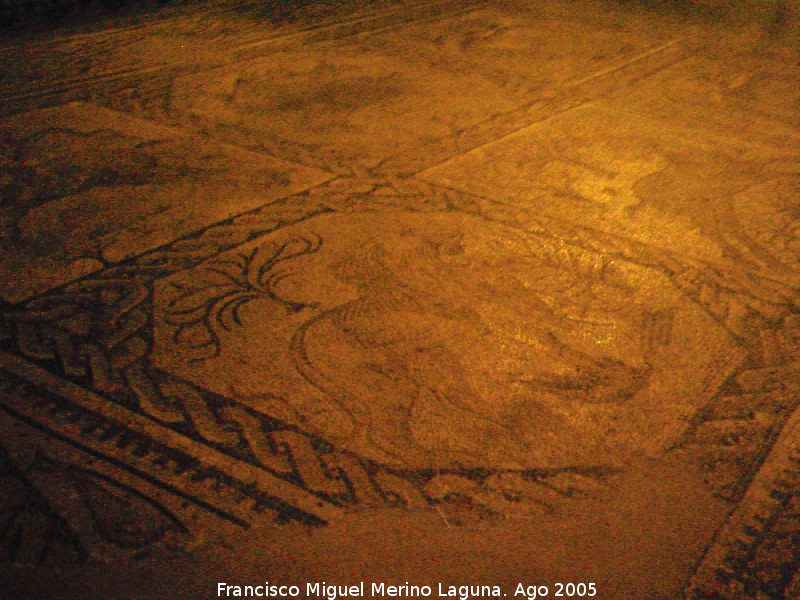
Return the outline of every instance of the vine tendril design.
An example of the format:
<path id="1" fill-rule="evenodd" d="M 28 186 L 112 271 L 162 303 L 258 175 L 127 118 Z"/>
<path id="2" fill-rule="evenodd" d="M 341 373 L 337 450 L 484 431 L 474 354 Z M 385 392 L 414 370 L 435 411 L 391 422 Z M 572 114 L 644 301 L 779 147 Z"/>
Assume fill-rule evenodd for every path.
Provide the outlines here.
<path id="1" fill-rule="evenodd" d="M 232 330 L 242 324 L 240 310 L 247 304 L 256 298 L 266 298 L 283 307 L 287 315 L 296 313 L 313 305 L 292 301 L 281 297 L 276 290 L 279 283 L 288 276 L 288 272 L 277 269 L 279 265 L 296 258 L 318 252 L 322 245 L 320 236 L 313 234 L 307 237 L 292 237 L 281 244 L 269 243 L 255 248 L 249 252 L 236 254 L 233 258 L 213 261 L 200 270 L 190 282 L 171 282 L 170 286 L 180 293 L 167 304 L 167 322 L 175 327 L 172 338 L 174 343 L 194 351 L 198 354 L 192 360 L 208 360 L 219 356 L 221 349 L 220 332 Z"/>

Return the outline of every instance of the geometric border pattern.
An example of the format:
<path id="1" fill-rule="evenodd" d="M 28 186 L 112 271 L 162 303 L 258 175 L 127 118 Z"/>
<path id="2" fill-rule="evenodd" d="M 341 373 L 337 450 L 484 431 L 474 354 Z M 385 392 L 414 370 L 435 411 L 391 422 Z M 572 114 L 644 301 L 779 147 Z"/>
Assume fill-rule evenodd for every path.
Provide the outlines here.
<path id="1" fill-rule="evenodd" d="M 425 508 L 486 507 L 495 515 L 520 504 L 513 493 L 498 496 L 484 485 L 494 473 L 479 469 L 458 472 L 394 471 L 333 448 L 323 440 L 161 372 L 148 361 L 152 343 L 152 282 L 269 232 L 314 216 L 377 201 L 435 211 L 457 210 L 548 232 L 570 243 L 596 248 L 656 267 L 739 340 L 754 333 L 742 330 L 741 313 L 756 317 L 746 326 L 761 329 L 745 368 L 724 382 L 719 396 L 697 413 L 682 440 L 671 451 L 676 460 L 700 461 L 709 468 L 709 485 L 734 508 L 684 590 L 688 598 L 800 598 L 800 423 L 797 355 L 799 293 L 776 282 L 739 274 L 590 229 L 532 216 L 523 209 L 494 210 L 465 195 L 410 179 L 360 174 L 229 220 L 20 305 L 0 304 L 0 422 L 19 422 L 33 449 L 37 433 L 58 441 L 94 465 L 84 471 L 111 473 L 152 490 L 151 498 L 180 525 L 140 538 L 153 544 L 184 536 L 193 524 L 212 518 L 238 529 L 294 519 L 314 526 L 336 518 L 341 510 L 378 504 Z M 92 550 L 82 544 L 87 537 L 39 492 L 48 484 L 23 444 L 0 449 L 0 477 L 18 488 L 19 503 L 0 525 L 5 559 L 46 563 L 55 551 L 84 560 Z M 463 135 L 462 139 L 439 141 L 422 154 L 447 157 L 455 146 L 472 146 L 586 99 L 579 81 L 563 105 L 529 105 Z M 616 476 L 613 472 L 534 470 L 514 474 L 548 493 L 536 497 L 543 510 L 553 510 L 562 500 L 583 497 L 587 480 L 600 484 Z M 426 166 L 411 154 L 392 158 L 381 166 L 384 171 L 410 174 Z M 654 68 L 683 57 L 680 46 L 669 44 L 653 51 Z M 20 531 L 26 527 L 47 531 L 48 548 L 30 549 Z M 169 75 L 162 72 L 146 74 L 160 95 L 168 86 Z M 776 319 L 774 297 L 781 297 L 793 314 Z M 448 522 L 469 521 L 469 512 L 445 512 Z M 238 59 L 259 53 L 255 46 L 235 51 Z M 111 74 L 92 81 L 105 84 L 125 79 Z M 592 81 L 593 87 L 615 85 L 614 77 Z M 61 94 L 85 94 L 81 81 Z M 6 107 L 31 97 L 5 99 Z M 126 549 L 118 543 L 107 555 Z M 106 536 L 110 547 L 121 537 Z M 147 545 L 127 548 L 135 554 Z M 131 524 L 119 516 L 114 523 Z"/>
<path id="2" fill-rule="evenodd" d="M 342 508 L 358 509 L 377 504 L 413 508 L 437 507 L 450 524 L 518 513 L 527 501 L 545 513 L 586 495 L 617 475 L 613 470 L 573 468 L 506 472 L 537 492 L 533 495 L 489 486 L 498 470 L 470 469 L 447 471 L 391 469 L 331 447 L 326 441 L 164 373 L 151 365 L 148 355 L 152 345 L 152 282 L 267 233 L 314 216 L 337 211 L 361 210 L 378 196 L 382 203 L 436 212 L 455 210 L 507 221 L 516 217 L 529 230 L 542 230 L 580 247 L 591 247 L 665 271 L 673 282 L 735 336 L 740 336 L 736 319 L 743 311 L 770 313 L 756 285 L 710 265 L 672 256 L 669 252 L 612 235 L 528 214 L 527 210 L 478 205 L 467 195 L 411 180 L 366 184 L 358 180 L 337 182 L 244 214 L 46 295 L 0 310 L 0 341 L 7 351 L 0 355 L 0 408 L 4 414 L 136 477 L 146 477 L 157 490 L 183 499 L 198 511 L 240 528 L 296 520 L 312 525 L 333 520 Z M 760 428 L 750 436 L 755 442 L 749 460 L 737 453 L 735 468 L 712 485 L 733 503 L 740 499 L 771 447 L 771 434 Z M 676 457 L 691 450 L 694 437 L 700 436 L 708 448 L 704 427 L 716 420 L 711 409 L 703 410 L 675 450 Z M 779 432 L 798 403 L 793 396 L 774 408 L 770 432 Z M 754 375 L 738 373 L 740 387 Z M 730 394 L 754 402 L 753 394 Z M 178 522 L 198 520 L 177 514 Z"/>

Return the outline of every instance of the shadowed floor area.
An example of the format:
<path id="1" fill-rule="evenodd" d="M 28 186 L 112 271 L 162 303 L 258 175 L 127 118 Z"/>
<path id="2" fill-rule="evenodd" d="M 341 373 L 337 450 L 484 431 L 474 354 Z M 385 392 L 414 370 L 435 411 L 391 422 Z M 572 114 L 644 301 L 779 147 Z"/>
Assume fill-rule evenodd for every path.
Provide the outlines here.
<path id="1" fill-rule="evenodd" d="M 89 598 L 228 597 L 247 595 L 244 586 L 297 586 L 294 597 L 537 597 L 777 599 L 800 597 L 800 29 L 795 2 L 696 2 L 359 0 L 349 3 L 209 1 L 133 4 L 115 11 L 89 2 L 57 13 L 16 16 L 0 48 L 0 382 L 0 571 L 15 597 Z M 251 596 L 279 597 L 278 591 L 255 587 Z"/>

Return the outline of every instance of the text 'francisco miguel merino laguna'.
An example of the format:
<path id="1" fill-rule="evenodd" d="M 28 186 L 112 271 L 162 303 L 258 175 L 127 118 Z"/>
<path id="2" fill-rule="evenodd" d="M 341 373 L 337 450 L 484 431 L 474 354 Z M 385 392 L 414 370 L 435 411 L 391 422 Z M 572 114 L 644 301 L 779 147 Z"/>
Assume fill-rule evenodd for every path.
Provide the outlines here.
<path id="1" fill-rule="evenodd" d="M 337 600 L 343 598 L 395 598 L 426 598 L 433 597 L 466 600 L 476 598 L 505 596 L 498 585 L 446 585 L 439 583 L 434 586 L 405 584 L 399 585 L 390 585 L 374 582 L 367 587 L 364 581 L 354 585 L 331 585 L 324 582 L 305 583 L 305 586 L 271 584 L 267 581 L 262 585 L 233 585 L 222 582 L 218 583 L 217 597 L 245 597 L 288 598 L 300 597 L 301 591 L 305 591 L 304 597 L 309 598 L 314 597 L 329 600 Z M 514 597 L 522 597 L 528 600 L 534 600 L 550 595 L 547 586 L 524 585 L 521 583 L 516 586 Z M 588 593 L 577 594 L 581 596 L 594 596 L 594 584 L 588 584 L 592 586 Z M 367 596 L 367 591 L 371 592 L 371 596 Z"/>

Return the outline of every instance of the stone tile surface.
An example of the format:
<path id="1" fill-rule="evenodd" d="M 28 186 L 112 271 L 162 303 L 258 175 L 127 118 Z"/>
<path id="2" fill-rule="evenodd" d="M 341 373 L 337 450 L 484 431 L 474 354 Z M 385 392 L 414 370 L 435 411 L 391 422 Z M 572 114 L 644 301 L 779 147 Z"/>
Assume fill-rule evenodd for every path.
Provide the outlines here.
<path id="1" fill-rule="evenodd" d="M 6 203 L 2 217 L 3 257 L 0 261 L 3 297 L 11 301 L 19 301 L 164 244 L 202 228 L 320 183 L 330 177 L 324 172 L 197 137 L 85 103 L 74 103 L 64 107 L 26 113 L 7 118 L 2 122 L 3 180 Z"/>
<path id="2" fill-rule="evenodd" d="M 787 213 L 786 199 L 797 182 L 785 165 L 795 150 L 792 137 L 772 140 L 769 135 L 732 139 L 730 133 L 722 137 L 688 123 L 649 118 L 637 112 L 616 110 L 613 105 L 589 103 L 558 114 L 422 172 L 420 178 L 504 203 L 528 206 L 545 214 L 612 232 L 694 258 L 767 270 L 796 279 L 796 261 L 791 250 L 783 253 L 781 244 L 796 245 L 792 216 Z M 750 226 L 759 231 L 754 238 L 748 232 Z M 772 193 L 761 192 L 768 187 Z"/>
<path id="3" fill-rule="evenodd" d="M 380 463 L 419 468 L 461 466 L 530 469 L 584 465 L 617 466 L 636 451 L 655 454 L 675 443 L 695 411 L 705 404 L 744 357 L 744 350 L 699 306 L 685 303 L 680 290 L 656 267 L 604 256 L 601 239 L 593 249 L 553 241 L 551 232 L 532 233 L 465 214 L 391 212 L 317 216 L 244 245 L 156 284 L 154 364 L 199 385 L 234 397 L 255 410 L 313 430 L 334 443 Z"/>
<path id="4" fill-rule="evenodd" d="M 221 67 L 211 78 L 205 72 L 178 79 L 171 97 L 171 109 L 183 119 L 213 131 L 223 139 L 270 150 L 337 169 L 378 167 L 387 157 L 415 151 L 420 145 L 448 138 L 540 98 L 550 98 L 559 87 L 613 67 L 666 40 L 666 34 L 643 35 L 629 27 L 589 29 L 579 40 L 572 39 L 573 23 L 562 15 L 543 15 L 535 22 L 510 12 L 479 5 L 455 18 L 443 14 L 385 30 L 379 29 L 324 42 L 319 50 L 279 43 L 266 50 L 266 56 Z M 576 59 L 590 54 L 590 60 Z"/>
<path id="5" fill-rule="evenodd" d="M 287 3 L 211 0 L 166 7 L 135 23 L 120 17 L 98 26 L 36 34 L 4 42 L 0 55 L 16 59 L 0 78 L 0 560 L 34 569 L 11 572 L 29 596 L 88 597 L 113 587 L 115 597 L 206 597 L 226 581 L 373 581 L 501 585 L 510 598 L 522 579 L 555 587 L 556 581 L 595 581 L 602 598 L 796 598 L 799 478 L 797 453 L 800 316 L 798 52 L 786 2 L 739 11 L 738 4 L 543 1 Z M 118 572 L 91 575 L 93 560 Z"/>

